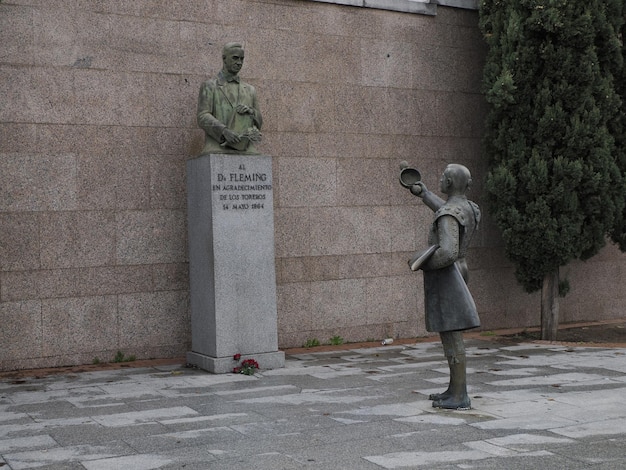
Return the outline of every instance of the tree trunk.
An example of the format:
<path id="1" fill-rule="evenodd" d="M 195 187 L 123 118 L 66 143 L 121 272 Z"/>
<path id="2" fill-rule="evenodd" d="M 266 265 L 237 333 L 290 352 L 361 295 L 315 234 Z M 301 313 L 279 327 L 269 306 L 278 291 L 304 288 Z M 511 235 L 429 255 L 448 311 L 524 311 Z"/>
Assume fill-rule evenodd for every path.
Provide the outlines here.
<path id="1" fill-rule="evenodd" d="M 545 275 L 543 279 L 541 303 L 541 340 L 556 341 L 557 337 L 559 309 L 559 272 L 558 269 Z"/>

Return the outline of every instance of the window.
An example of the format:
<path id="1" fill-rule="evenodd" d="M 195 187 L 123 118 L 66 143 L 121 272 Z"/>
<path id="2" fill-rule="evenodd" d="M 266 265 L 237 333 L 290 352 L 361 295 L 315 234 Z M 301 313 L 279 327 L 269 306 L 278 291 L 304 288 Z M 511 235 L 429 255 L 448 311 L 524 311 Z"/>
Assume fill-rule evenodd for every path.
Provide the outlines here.
<path id="1" fill-rule="evenodd" d="M 437 5 L 476 10 L 478 9 L 478 0 L 311 0 L 313 1 L 368 8 L 383 9 L 410 13 L 430 15 L 436 15 Z"/>

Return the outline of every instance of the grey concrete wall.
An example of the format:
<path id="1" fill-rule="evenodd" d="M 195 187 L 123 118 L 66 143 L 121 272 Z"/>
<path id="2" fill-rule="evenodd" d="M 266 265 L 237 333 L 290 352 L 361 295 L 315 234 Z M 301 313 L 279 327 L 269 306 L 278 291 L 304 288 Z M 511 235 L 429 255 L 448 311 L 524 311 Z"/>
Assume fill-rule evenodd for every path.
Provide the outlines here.
<path id="1" fill-rule="evenodd" d="M 195 126 L 196 97 L 201 82 L 219 70 L 222 44 L 231 40 L 245 41 L 247 58 L 241 75 L 258 89 L 265 122 L 262 153 L 274 156 L 276 266 L 280 347 L 299 346 L 308 339 L 326 341 L 337 334 L 350 341 L 424 335 L 421 274 L 410 273 L 405 262 L 411 252 L 423 246 L 432 214 L 397 184 L 398 162 L 405 159 L 419 167 L 428 185 L 436 189 L 438 175 L 449 161 L 464 163 L 474 171 L 475 185 L 472 197 L 481 204 L 484 167 L 479 151 L 485 104 L 479 90 L 484 49 L 477 27 L 477 11 L 441 7 L 431 16 L 298 0 L 189 0 L 185 1 L 5 0 L 0 5 L 0 346 L 0 369 L 78 364 L 111 359 L 118 350 L 138 358 L 182 356 L 190 347 L 189 295 L 186 235 L 185 161 L 202 147 L 202 134 Z M 488 216 L 470 254 L 471 284 L 485 329 L 539 324 L 539 297 L 522 293 L 502 252 L 500 240 Z M 619 280 L 626 267 L 626 257 L 609 248 L 597 258 L 568 268 L 573 291 L 563 303 L 563 321 L 622 317 L 626 296 Z"/>

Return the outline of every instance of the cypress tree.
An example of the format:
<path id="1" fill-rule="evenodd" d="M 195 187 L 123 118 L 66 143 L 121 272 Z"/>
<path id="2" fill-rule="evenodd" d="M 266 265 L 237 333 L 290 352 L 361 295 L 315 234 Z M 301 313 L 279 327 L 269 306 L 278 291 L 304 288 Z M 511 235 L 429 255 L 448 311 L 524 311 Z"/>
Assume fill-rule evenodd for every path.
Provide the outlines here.
<path id="1" fill-rule="evenodd" d="M 542 289 L 542 338 L 555 340 L 558 323 L 558 269 L 575 259 L 585 260 L 594 255 L 604 246 L 607 235 L 618 241 L 623 232 L 619 226 L 624 220 L 626 185 L 620 166 L 622 138 L 622 102 L 616 82 L 623 71 L 621 43 L 619 34 L 623 21 L 623 0 L 482 0 L 480 7 L 480 28 L 489 47 L 483 81 L 490 108 L 487 118 L 484 147 L 490 165 L 486 181 L 489 209 L 502 233 L 507 255 L 514 264 L 517 279 L 529 293 Z"/>
<path id="2" fill-rule="evenodd" d="M 624 36 L 626 33 L 626 26 L 624 22 L 626 13 L 625 1 L 613 3 L 615 9 L 610 16 L 614 21 L 614 29 L 619 32 L 619 36 L 621 43 L 621 48 L 617 51 L 605 50 L 612 55 L 606 58 L 607 62 L 614 67 L 610 70 L 616 78 L 615 83 L 615 87 L 618 94 L 621 98 L 621 106 L 618 115 L 609 124 L 611 132 L 615 139 L 616 159 L 626 181 L 626 69 L 624 66 L 624 58 L 626 55 L 626 46 L 624 43 Z M 626 251 L 626 205 L 622 212 L 618 214 L 615 222 L 610 234 L 612 241 L 616 243 L 622 251 Z M 613 53 L 617 57 L 611 61 Z"/>

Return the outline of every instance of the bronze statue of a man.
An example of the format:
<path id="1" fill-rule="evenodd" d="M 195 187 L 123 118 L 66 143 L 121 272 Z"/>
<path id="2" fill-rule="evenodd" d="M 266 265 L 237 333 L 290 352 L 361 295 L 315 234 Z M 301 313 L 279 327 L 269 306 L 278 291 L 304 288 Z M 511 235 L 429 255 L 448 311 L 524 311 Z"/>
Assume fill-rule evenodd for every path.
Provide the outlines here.
<path id="1" fill-rule="evenodd" d="M 467 287 L 468 269 L 465 257 L 471 238 L 478 227 L 481 215 L 479 208 L 475 203 L 467 199 L 466 194 L 471 184 L 471 173 L 464 165 L 451 164 L 446 167 L 440 180 L 440 191 L 448 196 L 446 201 L 429 191 L 420 179 L 418 171 L 404 167 L 403 171 L 409 170 L 415 172 L 406 186 L 430 208 L 436 213 L 428 238 L 430 248 L 416 254 L 409 262 L 412 270 L 422 269 L 424 273 L 426 331 L 439 332 L 450 371 L 450 381 L 447 390 L 442 393 L 429 395 L 434 407 L 450 409 L 471 409 L 471 402 L 467 393 L 466 374 L 466 357 L 462 334 L 462 331 L 481 326 L 474 301 Z"/>
<path id="2" fill-rule="evenodd" d="M 240 80 L 239 73 L 242 67 L 244 59 L 244 49 L 240 43 L 233 42 L 225 45 L 222 52 L 223 66 L 217 77 L 204 82 L 200 89 L 197 110 L 197 120 L 199 127 L 205 131 L 205 143 L 202 154 L 217 153 L 233 153 L 254 154 L 258 153 L 253 144 L 261 139 L 260 129 L 262 125 L 262 117 L 260 112 L 254 87 Z"/>

